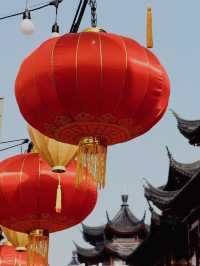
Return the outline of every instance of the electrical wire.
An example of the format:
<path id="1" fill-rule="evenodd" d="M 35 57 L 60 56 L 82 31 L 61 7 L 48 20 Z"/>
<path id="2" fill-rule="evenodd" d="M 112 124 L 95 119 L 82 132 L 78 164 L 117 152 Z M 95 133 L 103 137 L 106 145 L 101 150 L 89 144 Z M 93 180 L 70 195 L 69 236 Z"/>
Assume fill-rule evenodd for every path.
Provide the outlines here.
<path id="1" fill-rule="evenodd" d="M 19 144 L 14 145 L 1 149 L 0 148 L 0 152 L 4 151 L 17 147 L 24 145 L 26 143 L 21 143 Z"/>
<path id="2" fill-rule="evenodd" d="M 0 142 L 0 145 L 5 144 L 16 142 L 23 141 L 25 143 L 26 143 L 30 140 L 26 139 L 17 139 L 15 140 L 11 140 Z"/>
<path id="3" fill-rule="evenodd" d="M 90 0 L 80 0 L 72 25 L 70 29 L 70 32 L 76 33 L 78 30 L 82 20 L 86 8 L 89 1 Z M 33 12 L 43 9 L 47 7 L 52 6 L 56 7 L 57 11 L 56 12 L 56 21 L 57 19 L 58 5 L 64 1 L 65 0 L 51 0 L 53 1 L 44 2 L 40 4 L 32 6 L 29 9 L 28 7 L 28 11 Z M 1 17 L 0 16 L 0 21 L 3 20 L 14 17 L 18 16 L 23 15 L 25 11 L 24 10 L 19 12 L 18 12 L 8 15 Z M 26 10 L 28 5 L 28 0 L 26 2 Z"/>
<path id="4" fill-rule="evenodd" d="M 79 15 L 80 9 L 82 5 L 83 0 L 80 0 L 77 10 L 75 14 L 74 21 L 73 19 L 72 25 L 70 31 L 71 33 L 73 30 L 74 26 L 75 26 L 78 15 Z"/>
<path id="5" fill-rule="evenodd" d="M 84 14 L 89 1 L 90 0 L 86 0 L 82 1 L 80 0 L 80 1 L 77 11 L 75 15 L 75 17 L 70 30 L 71 33 L 76 33 L 78 30 L 82 20 Z"/>
<path id="6" fill-rule="evenodd" d="M 7 147 L 0 149 L 0 153 L 1 151 L 5 151 L 16 147 L 19 147 L 20 145 L 21 149 L 24 144 L 28 144 L 30 142 L 29 139 L 15 139 L 17 140 L 12 140 L 0 142 L 0 144 L 6 144 L 10 143 L 17 142 L 21 141 L 21 143 L 17 144 Z"/>
<path id="7" fill-rule="evenodd" d="M 40 4 L 32 6 L 28 9 L 31 13 L 32 12 L 45 8 L 49 6 L 55 6 L 57 2 L 56 0 L 52 0 L 54 1 L 47 2 L 43 4 L 40 5 Z M 19 16 L 23 14 L 24 12 L 25 11 L 20 11 L 22 12 L 19 12 L 8 15 L 1 17 L 0 16 L 0 20 L 8 19 L 9 18 Z M 65 0 L 58 0 L 58 4 L 62 3 Z"/>

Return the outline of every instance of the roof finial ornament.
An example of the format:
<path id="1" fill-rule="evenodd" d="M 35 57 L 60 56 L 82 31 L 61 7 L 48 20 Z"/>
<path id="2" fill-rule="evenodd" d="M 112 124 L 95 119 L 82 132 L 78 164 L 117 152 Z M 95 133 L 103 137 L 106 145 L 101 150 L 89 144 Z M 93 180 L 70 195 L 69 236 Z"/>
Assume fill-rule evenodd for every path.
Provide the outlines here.
<path id="1" fill-rule="evenodd" d="M 128 195 L 126 194 L 124 194 L 120 197 L 122 197 L 122 206 L 128 206 L 127 201 L 128 203 Z"/>

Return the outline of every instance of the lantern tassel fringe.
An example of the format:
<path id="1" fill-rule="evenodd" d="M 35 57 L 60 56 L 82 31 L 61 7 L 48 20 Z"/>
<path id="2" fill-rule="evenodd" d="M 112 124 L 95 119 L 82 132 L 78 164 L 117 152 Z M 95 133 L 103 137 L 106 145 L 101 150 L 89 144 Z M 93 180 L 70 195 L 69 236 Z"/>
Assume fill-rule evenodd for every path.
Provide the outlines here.
<path id="1" fill-rule="evenodd" d="M 82 181 L 88 182 L 92 179 L 96 184 L 98 189 L 99 188 L 100 189 L 105 187 L 106 179 L 105 181 L 106 168 L 107 146 L 103 144 L 101 140 L 99 138 L 88 137 L 82 139 L 79 144 L 79 148 L 77 158 L 77 186 L 79 186 L 80 185 Z"/>
<path id="2" fill-rule="evenodd" d="M 56 196 L 56 205 L 55 207 L 56 213 L 61 213 L 62 209 L 62 194 L 61 181 L 61 177 L 62 176 L 58 175 L 58 184 Z"/>
<path id="3" fill-rule="evenodd" d="M 43 265 L 48 266 L 48 258 L 49 240 L 49 234 L 45 232 L 42 230 L 33 230 L 29 235 L 28 254 L 28 262 L 27 266 L 41 266 Z M 42 263 L 41 265 L 38 261 L 38 254 L 41 260 L 42 258 L 41 263 Z"/>
<path id="4" fill-rule="evenodd" d="M 153 43 L 153 18 L 152 9 L 153 8 L 149 7 L 147 9 L 147 30 L 146 35 L 147 33 L 146 42 L 147 48 L 153 48 L 154 44 Z"/>

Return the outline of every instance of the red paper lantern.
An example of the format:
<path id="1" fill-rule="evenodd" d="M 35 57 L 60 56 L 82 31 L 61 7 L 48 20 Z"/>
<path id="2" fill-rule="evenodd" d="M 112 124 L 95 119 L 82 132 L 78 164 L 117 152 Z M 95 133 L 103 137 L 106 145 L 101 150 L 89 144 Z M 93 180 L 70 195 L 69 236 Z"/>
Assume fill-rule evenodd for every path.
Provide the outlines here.
<path id="1" fill-rule="evenodd" d="M 16 96 L 21 112 L 26 120 L 34 127 L 46 135 L 62 142 L 80 145 L 80 157 L 84 163 L 90 160 L 90 167 L 95 176 L 104 176 L 104 163 L 106 152 L 106 146 L 130 140 L 144 133 L 157 123 L 163 115 L 167 107 L 169 98 L 169 80 L 166 72 L 154 54 L 133 40 L 122 36 L 106 33 L 84 32 L 76 34 L 67 34 L 61 37 L 49 40 L 43 44 L 24 60 L 16 81 Z M 98 163 L 92 165 L 91 160 L 85 159 L 91 154 L 97 155 L 95 159 Z"/>
<path id="2" fill-rule="evenodd" d="M 0 266 L 27 266 L 28 264 L 28 256 L 27 252 L 17 252 L 13 246 L 2 245 L 1 247 L 0 245 Z M 37 259 L 37 266 L 48 266 L 42 259 L 38 254 Z"/>
<path id="3" fill-rule="evenodd" d="M 76 162 L 72 161 L 68 166 L 66 172 L 61 174 L 62 206 L 62 211 L 58 214 L 55 210 L 55 202 L 58 183 L 58 174 L 52 172 L 50 166 L 35 153 L 16 155 L 1 162 L 0 163 L 0 224 L 16 231 L 30 233 L 30 245 L 35 246 L 35 250 L 42 248 L 38 253 L 45 251 L 44 257 L 48 255 L 48 233 L 55 232 L 61 230 L 66 229 L 79 223 L 89 215 L 94 208 L 97 200 L 97 193 L 95 185 L 89 179 L 87 183 L 82 183 L 78 188 L 75 184 L 76 172 Z M 41 247 L 37 242 L 38 240 L 42 242 Z"/>

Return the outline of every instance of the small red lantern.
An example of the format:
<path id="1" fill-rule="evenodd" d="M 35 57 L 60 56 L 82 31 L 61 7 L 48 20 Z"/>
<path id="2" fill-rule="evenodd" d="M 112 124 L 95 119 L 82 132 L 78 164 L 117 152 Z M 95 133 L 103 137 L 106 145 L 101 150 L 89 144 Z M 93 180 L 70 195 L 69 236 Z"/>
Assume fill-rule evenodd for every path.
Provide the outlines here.
<path id="1" fill-rule="evenodd" d="M 3 245 L 1 246 L 0 247 L 0 266 L 27 266 L 28 264 L 28 256 L 27 252 L 23 251 L 24 252 L 19 252 L 14 249 L 16 248 L 10 245 Z M 37 266 L 48 266 L 44 261 L 43 263 L 42 257 L 38 255 L 37 256 Z"/>
<path id="2" fill-rule="evenodd" d="M 83 165 L 86 164 L 97 178 L 97 184 L 104 185 L 106 146 L 130 140 L 145 133 L 159 121 L 167 108 L 169 97 L 169 80 L 166 72 L 154 54 L 133 40 L 122 36 L 100 32 L 85 32 L 76 34 L 67 34 L 61 37 L 53 39 L 47 41 L 26 58 L 21 67 L 16 82 L 16 97 L 22 114 L 30 124 L 44 134 L 59 141 L 81 146 L 80 147 L 78 161 L 79 162 L 79 175 Z"/>
<path id="3" fill-rule="evenodd" d="M 48 257 L 48 233 L 55 232 L 61 230 L 66 229 L 79 223 L 88 216 L 95 206 L 97 198 L 97 193 L 95 185 L 89 179 L 87 183 L 82 183 L 78 188 L 75 183 L 76 173 L 76 163 L 74 160 L 69 164 L 65 173 L 60 174 L 61 187 L 62 193 L 62 209 L 60 214 L 55 211 L 55 203 L 58 178 L 57 174 L 52 172 L 50 166 L 35 153 L 16 155 L 1 162 L 0 163 L 0 213 L 0 224 L 16 231 L 29 233 L 30 238 L 29 243 L 29 250 L 41 254 L 45 257 Z M 35 258 L 33 253 L 31 258 Z"/>

